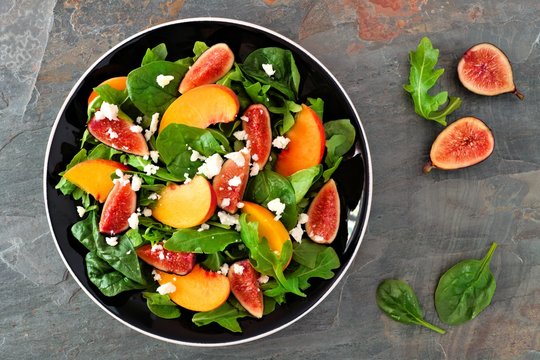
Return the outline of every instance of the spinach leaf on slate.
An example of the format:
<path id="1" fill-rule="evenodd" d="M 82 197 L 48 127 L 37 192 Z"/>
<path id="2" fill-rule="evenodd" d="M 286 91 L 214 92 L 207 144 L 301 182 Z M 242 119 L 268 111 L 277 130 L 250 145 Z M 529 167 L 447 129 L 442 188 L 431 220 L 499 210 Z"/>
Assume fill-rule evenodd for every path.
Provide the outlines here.
<path id="1" fill-rule="evenodd" d="M 386 279 L 377 287 L 376 298 L 377 304 L 381 310 L 393 320 L 406 324 L 414 324 L 426 327 L 440 334 L 445 334 L 446 331 L 425 321 L 423 317 L 423 311 L 413 290 L 405 281 L 390 279 Z"/>
<path id="2" fill-rule="evenodd" d="M 262 205 L 266 207 L 269 202 L 274 199 L 279 198 L 282 203 L 286 205 L 285 209 L 282 215 L 281 220 L 287 229 L 293 229 L 296 225 L 298 213 L 297 215 L 295 190 L 288 179 L 275 172 L 268 169 L 261 172 L 250 181 L 246 190 L 245 197 L 250 200 Z"/>
<path id="3" fill-rule="evenodd" d="M 151 49 L 147 49 L 145 54 L 142 60 L 142 62 L 141 66 L 143 66 L 155 61 L 165 60 L 168 54 L 166 46 L 163 42 Z"/>
<path id="4" fill-rule="evenodd" d="M 199 231 L 196 229 L 181 229 L 175 232 L 171 238 L 167 240 L 164 246 L 166 250 L 181 252 L 188 252 L 210 254 L 222 251 L 231 244 L 241 242 L 240 234 L 233 230 L 229 230 L 212 227 L 210 229 L 203 231 Z"/>
<path id="5" fill-rule="evenodd" d="M 170 298 L 169 294 L 162 295 L 158 293 L 147 292 L 143 292 L 142 295 L 147 301 L 147 306 L 150 311 L 157 316 L 161 318 L 168 319 L 174 319 L 180 317 L 181 313 L 179 308 Z"/>
<path id="6" fill-rule="evenodd" d="M 307 101 L 307 105 L 318 115 L 320 120 L 323 121 L 324 105 L 324 101 L 320 98 L 308 98 Z"/>
<path id="7" fill-rule="evenodd" d="M 189 67 L 179 64 L 166 61 L 158 60 L 136 69 L 130 72 L 127 79 L 127 90 L 130 98 L 134 105 L 144 114 L 148 116 L 158 113 L 162 115 L 168 107 L 179 95 L 178 88 L 181 80 L 187 71 Z M 156 77 L 161 74 L 174 76 L 173 80 L 163 88 L 156 83 Z"/>
<path id="8" fill-rule="evenodd" d="M 269 85 L 273 88 L 282 93 L 290 100 L 296 100 L 299 91 L 300 77 L 292 52 L 281 48 L 272 47 L 261 48 L 254 51 L 248 55 L 241 66 L 242 71 L 250 78 L 263 84 Z M 270 77 L 263 69 L 262 64 L 271 64 L 276 73 Z"/>
<path id="9" fill-rule="evenodd" d="M 90 281 L 106 296 L 111 297 L 125 291 L 140 289 L 144 289 L 145 285 L 136 282 L 128 278 L 110 266 L 107 262 L 103 260 L 92 251 L 87 254 L 85 258 L 87 273 Z"/>
<path id="10" fill-rule="evenodd" d="M 312 167 L 298 171 L 288 177 L 289 180 L 294 190 L 295 194 L 295 200 L 297 204 L 302 200 L 312 185 L 314 183 L 318 180 L 322 173 L 323 165 L 317 165 Z"/>
<path id="11" fill-rule="evenodd" d="M 473 259 L 464 260 L 456 264 L 441 276 L 435 294 L 435 306 L 440 319 L 445 323 L 451 325 L 459 325 L 473 319 L 479 314 L 491 303 L 496 287 L 496 283 L 493 274 L 490 269 L 490 263 L 493 253 L 497 246 L 497 243 L 493 243 L 485 257 L 481 260 Z"/>
<path id="12" fill-rule="evenodd" d="M 242 330 L 238 322 L 239 318 L 250 316 L 248 312 L 244 310 L 241 310 L 235 307 L 228 302 L 226 302 L 216 309 L 211 311 L 203 312 L 199 312 L 193 315 L 192 320 L 193 323 L 198 326 L 203 326 L 215 322 L 221 326 L 233 332 L 241 332 Z"/>

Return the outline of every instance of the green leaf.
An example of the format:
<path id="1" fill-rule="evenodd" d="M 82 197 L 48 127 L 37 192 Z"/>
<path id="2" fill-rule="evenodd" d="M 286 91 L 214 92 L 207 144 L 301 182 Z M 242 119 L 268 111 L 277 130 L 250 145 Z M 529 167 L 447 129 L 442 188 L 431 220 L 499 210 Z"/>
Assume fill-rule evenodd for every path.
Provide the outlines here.
<path id="1" fill-rule="evenodd" d="M 308 97 L 307 101 L 307 105 L 317 114 L 321 121 L 323 121 L 324 105 L 324 101 L 320 98 L 310 98 Z"/>
<path id="2" fill-rule="evenodd" d="M 340 120 L 336 120 L 330 121 L 324 124 L 326 140 L 327 154 L 325 160 L 326 166 L 332 167 L 336 163 L 338 159 L 344 155 L 353 147 L 356 134 L 355 128 L 348 119 L 344 119 Z"/>
<path id="3" fill-rule="evenodd" d="M 208 270 L 216 271 L 220 270 L 221 267 L 225 261 L 224 257 L 220 252 L 216 253 L 208 254 L 206 258 L 201 264 L 205 269 L 210 269 Z"/>
<path id="4" fill-rule="evenodd" d="M 425 321 L 423 317 L 422 309 L 415 294 L 413 289 L 404 281 L 398 280 L 386 279 L 377 287 L 376 298 L 377 304 L 381 310 L 393 320 L 406 324 L 414 324 L 426 327 L 441 334 L 445 334 L 445 330 L 439 328 Z"/>
<path id="5" fill-rule="evenodd" d="M 73 184 L 62 176 L 70 169 L 76 165 L 86 160 L 87 158 L 87 152 L 85 149 L 81 149 L 72 159 L 68 165 L 67 165 L 65 170 L 59 173 L 62 177 L 58 183 L 55 187 L 55 189 L 59 189 L 64 195 L 69 195 L 73 193 L 77 187 L 75 184 Z"/>
<path id="6" fill-rule="evenodd" d="M 339 157 L 331 167 L 323 171 L 323 178 L 324 182 L 326 182 L 330 179 L 333 174 L 337 169 L 341 163 L 343 159 L 343 157 Z"/>
<path id="7" fill-rule="evenodd" d="M 151 116 L 155 113 L 162 115 L 172 102 L 179 96 L 178 89 L 181 80 L 187 71 L 188 67 L 175 63 L 166 61 L 158 60 L 136 69 L 130 72 L 127 79 L 127 90 L 130 98 L 134 105 L 145 115 Z M 173 80 L 163 88 L 157 84 L 156 79 L 159 74 L 175 76 Z"/>
<path id="8" fill-rule="evenodd" d="M 240 234 L 233 230 L 228 230 L 212 227 L 210 229 L 203 231 L 199 231 L 195 229 L 183 229 L 176 231 L 170 239 L 166 241 L 164 247 L 168 250 L 179 252 L 188 252 L 210 254 L 222 251 L 231 244 L 237 243 L 241 242 Z"/>
<path id="9" fill-rule="evenodd" d="M 193 58 L 194 63 L 205 51 L 209 48 L 205 42 L 200 41 L 196 41 L 193 48 L 193 52 L 195 56 Z"/>
<path id="10" fill-rule="evenodd" d="M 94 90 L 98 93 L 100 98 L 102 102 L 106 102 L 110 104 L 121 105 L 126 99 L 128 95 L 126 90 L 117 90 L 108 85 L 109 84 L 104 84 L 94 88 Z"/>
<path id="11" fill-rule="evenodd" d="M 90 212 L 87 217 L 74 224 L 71 228 L 71 232 L 74 237 L 90 251 L 96 251 L 96 241 L 100 236 L 96 212 Z"/>
<path id="12" fill-rule="evenodd" d="M 323 168 L 322 165 L 317 165 L 306 169 L 300 170 L 289 176 L 288 178 L 294 190 L 295 194 L 295 200 L 297 204 L 302 200 L 312 185 L 318 180 L 322 173 Z"/>
<path id="13" fill-rule="evenodd" d="M 439 78 L 443 73 L 444 69 L 435 69 L 438 60 L 439 50 L 433 48 L 431 41 L 425 36 L 420 42 L 416 50 L 410 52 L 409 57 L 411 66 L 409 78 L 409 84 L 405 85 L 404 89 L 411 94 L 414 104 L 416 113 L 426 119 L 435 121 L 444 126 L 447 126 L 446 117 L 460 106 L 462 100 L 456 97 L 451 97 L 447 106 L 441 110 L 438 109 L 448 101 L 448 94 L 446 91 L 440 92 L 434 96 L 430 96 L 428 92 L 436 83 Z"/>
<path id="14" fill-rule="evenodd" d="M 145 285 L 136 282 L 128 278 L 113 268 L 105 261 L 99 257 L 93 252 L 88 252 L 85 258 L 86 268 L 89 279 L 105 296 L 112 297 L 122 292 L 131 290 L 144 289 Z"/>
<path id="15" fill-rule="evenodd" d="M 477 316 L 491 303 L 496 287 L 496 283 L 493 274 L 490 269 L 490 263 L 493 253 L 497 246 L 497 243 L 493 243 L 485 257 L 480 260 L 472 259 L 464 260 L 456 264 L 441 276 L 435 294 L 435 306 L 440 319 L 445 323 L 451 325 L 457 325 L 462 324 L 473 319 Z"/>
<path id="16" fill-rule="evenodd" d="M 180 317 L 181 313 L 179 308 L 170 298 L 168 294 L 162 295 L 158 293 L 147 292 L 143 292 L 142 295 L 147 301 L 147 306 L 150 311 L 157 316 L 161 318 L 168 319 L 174 319 Z"/>
<path id="17" fill-rule="evenodd" d="M 155 61 L 158 61 L 165 60 L 168 54 L 166 46 L 164 43 L 162 43 L 151 49 L 147 49 L 147 50 L 143 58 L 141 66 L 143 66 Z"/>
<path id="18" fill-rule="evenodd" d="M 246 80 L 239 66 L 235 62 L 233 69 L 232 69 L 223 77 L 216 82 L 216 84 L 223 85 L 227 87 L 231 88 L 233 82 L 242 82 L 246 81 Z"/>
<path id="19" fill-rule="evenodd" d="M 140 176 L 144 178 L 146 183 L 148 183 L 147 178 L 152 178 L 167 182 L 168 181 L 177 182 L 184 181 L 184 177 L 176 176 L 168 171 L 161 167 L 158 170 L 156 174 L 151 176 L 147 175 L 144 171 L 145 166 L 152 163 L 151 159 L 146 160 L 139 156 L 129 154 L 127 157 L 127 164 L 140 171 L 138 172 L 129 171 L 130 174 L 136 173 Z"/>
<path id="20" fill-rule="evenodd" d="M 227 329 L 233 332 L 243 332 L 238 322 L 239 318 L 250 316 L 245 310 L 241 310 L 235 307 L 228 302 L 226 302 L 221 306 L 214 310 L 206 312 L 199 312 L 193 315 L 192 321 L 195 325 L 200 326 L 207 325 L 214 322 Z"/>
<path id="21" fill-rule="evenodd" d="M 103 144 L 97 144 L 88 154 L 87 160 L 102 159 L 104 159 L 111 160 L 115 155 L 122 154 L 122 152 L 112 148 Z"/>

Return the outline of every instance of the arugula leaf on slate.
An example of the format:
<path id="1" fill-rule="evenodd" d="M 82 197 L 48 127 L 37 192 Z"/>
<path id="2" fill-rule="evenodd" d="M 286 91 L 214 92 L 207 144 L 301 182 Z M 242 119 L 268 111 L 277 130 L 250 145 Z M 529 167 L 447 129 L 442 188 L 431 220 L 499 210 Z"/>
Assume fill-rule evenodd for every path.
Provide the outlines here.
<path id="1" fill-rule="evenodd" d="M 439 50 L 433 48 L 431 41 L 425 36 L 420 42 L 416 50 L 410 52 L 409 57 L 411 66 L 409 78 L 409 84 L 404 85 L 404 89 L 410 94 L 413 100 L 416 113 L 427 120 L 432 120 L 437 122 L 444 126 L 447 126 L 446 117 L 461 106 L 461 98 L 449 96 L 447 91 L 440 92 L 434 96 L 430 96 L 428 92 L 436 83 L 440 76 L 444 73 L 444 69 L 435 69 L 438 60 Z M 448 101 L 448 104 L 441 110 L 438 109 Z"/>

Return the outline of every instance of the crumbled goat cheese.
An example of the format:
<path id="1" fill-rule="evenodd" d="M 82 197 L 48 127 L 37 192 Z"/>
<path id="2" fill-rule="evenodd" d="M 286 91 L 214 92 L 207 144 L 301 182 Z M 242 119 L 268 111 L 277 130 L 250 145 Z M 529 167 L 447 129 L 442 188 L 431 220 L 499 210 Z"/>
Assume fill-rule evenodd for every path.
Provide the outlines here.
<path id="1" fill-rule="evenodd" d="M 152 214 L 152 210 L 149 208 L 145 207 L 142 212 L 142 214 L 146 217 L 150 217 Z"/>
<path id="2" fill-rule="evenodd" d="M 276 214 L 276 216 L 273 220 L 279 220 L 285 209 L 285 204 L 281 202 L 280 198 L 276 198 L 272 200 L 267 204 L 268 209 Z"/>
<path id="3" fill-rule="evenodd" d="M 301 243 L 302 239 L 302 234 L 303 236 L 304 231 L 301 227 L 299 223 L 296 227 L 289 231 L 289 233 L 293 238 L 296 242 Z"/>
<path id="4" fill-rule="evenodd" d="M 131 126 L 130 127 L 130 131 L 134 133 L 142 133 L 143 129 L 140 125 L 133 125 Z"/>
<path id="5" fill-rule="evenodd" d="M 175 292 L 176 290 L 176 289 L 175 285 L 170 282 L 168 282 L 158 287 L 156 290 L 160 295 L 170 294 Z"/>
<path id="6" fill-rule="evenodd" d="M 228 207 L 231 203 L 231 199 L 229 198 L 225 198 L 222 200 L 221 207 L 223 208 Z"/>
<path id="7" fill-rule="evenodd" d="M 133 191 L 139 191 L 141 187 L 142 183 L 142 180 L 138 175 L 134 174 L 131 180 L 131 187 Z"/>
<path id="8" fill-rule="evenodd" d="M 218 271 L 218 273 L 219 273 L 226 276 L 228 273 L 229 269 L 229 265 L 226 263 L 224 263 L 220 268 Z"/>
<path id="9" fill-rule="evenodd" d="M 231 268 L 231 269 L 235 274 L 242 275 L 244 271 L 244 267 L 243 266 L 236 263 L 234 263 Z"/>
<path id="10" fill-rule="evenodd" d="M 252 160 L 254 161 L 258 161 L 259 159 L 259 158 L 258 154 L 253 154 L 252 156 Z"/>
<path id="11" fill-rule="evenodd" d="M 105 133 L 108 135 L 111 140 L 115 139 L 119 137 L 118 133 L 116 133 L 116 132 L 111 129 L 113 128 L 108 128 L 107 132 Z"/>
<path id="12" fill-rule="evenodd" d="M 136 119 L 136 123 L 139 124 L 141 124 L 143 119 L 143 118 L 142 116 L 138 116 Z"/>
<path id="13" fill-rule="evenodd" d="M 185 177 L 184 184 L 188 185 L 186 184 L 189 184 L 192 180 L 189 175 L 189 173 L 184 173 L 184 179 Z"/>
<path id="14" fill-rule="evenodd" d="M 320 235 L 311 234 L 311 236 L 310 237 L 314 240 L 312 241 L 319 242 L 323 242 L 325 241 L 324 237 L 323 237 Z"/>
<path id="15" fill-rule="evenodd" d="M 156 282 L 157 281 L 161 280 L 161 276 L 155 269 L 153 270 L 152 271 L 153 278 Z"/>
<path id="16" fill-rule="evenodd" d="M 157 200 L 161 198 L 161 196 L 160 195 L 156 193 L 153 193 L 149 195 L 148 198 L 150 200 Z"/>
<path id="17" fill-rule="evenodd" d="M 244 130 L 240 130 L 242 131 L 237 131 L 233 133 L 233 135 L 236 139 L 241 141 L 246 140 L 248 139 L 247 134 Z"/>
<path id="18" fill-rule="evenodd" d="M 201 155 L 198 151 L 194 150 L 192 150 L 192 153 L 190 157 L 190 161 L 193 162 L 199 160 L 204 161 L 208 158 L 206 157 Z"/>
<path id="19" fill-rule="evenodd" d="M 150 151 L 150 157 L 154 163 L 157 163 L 159 159 L 159 152 L 157 150 L 154 150 Z"/>
<path id="20" fill-rule="evenodd" d="M 241 178 L 239 176 L 235 176 L 229 180 L 228 183 L 231 187 L 235 187 L 239 186 L 242 182 Z"/>
<path id="21" fill-rule="evenodd" d="M 80 217 L 82 218 L 86 212 L 85 208 L 81 206 L 77 206 L 76 209 L 79 216 Z"/>
<path id="22" fill-rule="evenodd" d="M 223 211 L 219 211 L 218 213 L 218 217 L 220 221 L 221 224 L 226 225 L 233 226 L 237 226 L 238 228 L 239 222 L 239 215 L 232 215 L 228 213 Z"/>
<path id="23" fill-rule="evenodd" d="M 204 223 L 203 223 L 197 231 L 201 232 L 209 229 L 211 227 L 208 224 Z"/>
<path id="24" fill-rule="evenodd" d="M 309 217 L 306 213 L 302 213 L 299 215 L 298 224 L 300 224 L 301 225 L 307 223 L 308 219 L 309 221 Z"/>
<path id="25" fill-rule="evenodd" d="M 264 284 L 268 282 L 269 281 L 269 277 L 266 275 L 262 275 L 258 278 L 258 282 L 261 284 Z"/>
<path id="26" fill-rule="evenodd" d="M 148 164 L 144 166 L 143 170 L 146 174 L 150 176 L 151 175 L 155 175 L 159 169 L 159 166 L 157 166 L 152 164 Z"/>
<path id="27" fill-rule="evenodd" d="M 153 134 L 157 131 L 159 119 L 159 113 L 155 113 L 152 115 L 151 122 L 149 129 L 145 130 L 145 135 L 144 135 L 146 140 L 149 141 Z"/>
<path id="28" fill-rule="evenodd" d="M 105 237 L 106 242 L 109 246 L 113 246 L 113 247 L 117 245 L 118 243 L 118 237 Z"/>
<path id="29" fill-rule="evenodd" d="M 290 141 L 291 140 L 287 138 L 282 136 L 279 136 L 275 138 L 272 143 L 273 146 L 279 149 L 285 149 L 289 143 Z"/>
<path id="30" fill-rule="evenodd" d="M 238 202 L 237 204 L 237 208 L 241 209 L 242 208 L 244 207 L 244 203 L 242 202 Z"/>
<path id="31" fill-rule="evenodd" d="M 128 250 L 126 253 L 126 255 L 130 255 L 131 254 L 131 250 Z"/>
<path id="32" fill-rule="evenodd" d="M 138 229 L 139 220 L 138 217 L 139 215 L 136 213 L 132 213 L 128 219 L 128 223 L 130 228 L 134 229 Z"/>
<path id="33" fill-rule="evenodd" d="M 265 72 L 268 76 L 272 76 L 274 75 L 276 71 L 273 69 L 273 65 L 271 64 L 262 64 L 262 67 Z"/>
<path id="34" fill-rule="evenodd" d="M 162 88 L 163 88 L 167 85 L 173 80 L 174 80 L 174 76 L 170 75 L 167 75 L 159 74 L 156 79 L 157 84 Z"/>
<path id="35" fill-rule="evenodd" d="M 259 171 L 260 171 L 260 167 L 258 163 L 253 163 L 250 172 L 250 177 L 252 177 L 258 175 Z"/>
<path id="36" fill-rule="evenodd" d="M 244 155 L 240 152 L 234 152 L 224 155 L 225 158 L 233 160 L 235 164 L 239 167 L 243 167 L 245 164 L 245 159 Z"/>
<path id="37" fill-rule="evenodd" d="M 219 174 L 220 171 L 223 164 L 223 160 L 219 154 L 213 154 L 213 155 L 206 159 L 204 163 L 198 168 L 198 173 L 200 173 L 207 177 L 209 179 L 210 179 Z"/>
<path id="38" fill-rule="evenodd" d="M 131 175 L 125 175 L 120 169 L 116 169 L 115 171 L 115 175 L 119 177 L 118 178 L 113 180 L 114 185 L 115 184 L 119 182 L 122 185 L 120 186 L 125 186 L 129 184 Z"/>
<path id="39" fill-rule="evenodd" d="M 249 118 L 248 117 L 244 115 L 245 116 L 241 116 L 240 118 L 242 121 L 249 122 Z"/>
<path id="40" fill-rule="evenodd" d="M 110 120 L 116 120 L 118 116 L 119 109 L 117 105 L 111 104 L 107 102 L 103 102 L 100 108 L 95 114 L 95 120 L 102 120 L 106 118 Z"/>
<path id="41" fill-rule="evenodd" d="M 155 244 L 151 247 L 151 251 L 152 253 L 157 251 L 161 251 L 163 250 L 163 246 L 161 244 L 157 243 Z"/>

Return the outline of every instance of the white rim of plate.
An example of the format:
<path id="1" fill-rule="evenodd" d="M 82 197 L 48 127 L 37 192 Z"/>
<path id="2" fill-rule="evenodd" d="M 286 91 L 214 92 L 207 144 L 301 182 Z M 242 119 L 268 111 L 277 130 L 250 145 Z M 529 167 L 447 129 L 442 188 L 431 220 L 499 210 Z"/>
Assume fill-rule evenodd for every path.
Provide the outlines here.
<path id="1" fill-rule="evenodd" d="M 47 146 L 44 163 L 43 190 L 46 212 L 49 228 L 59 254 L 72 277 L 92 301 L 108 314 L 124 325 L 140 333 L 159 340 L 180 345 L 199 347 L 219 347 L 243 344 L 263 338 L 278 332 L 293 324 L 309 313 L 316 307 L 329 295 L 342 279 L 355 259 L 368 226 L 373 190 L 373 180 L 371 156 L 366 134 L 355 107 L 349 96 L 335 76 L 313 55 L 300 45 L 288 38 L 274 31 L 262 26 L 239 20 L 216 17 L 197 17 L 176 20 L 160 24 L 138 32 L 117 44 L 98 59 L 82 74 L 69 93 L 59 111 L 56 119 L 52 127 Z M 358 120 L 357 124 L 361 130 L 366 152 L 363 157 L 367 167 L 367 200 L 364 224 L 359 235 L 358 242 L 350 259 L 343 269 L 341 273 L 331 286 L 315 303 L 294 319 L 278 327 L 258 335 L 235 341 L 216 343 L 185 342 L 156 335 L 138 328 L 115 315 L 92 295 L 79 280 L 67 262 L 61 250 L 53 229 L 49 212 L 47 196 L 47 172 L 49 155 L 53 139 L 62 114 L 75 91 L 91 71 L 106 57 L 124 44 L 141 35 L 163 27 L 181 23 L 190 23 L 193 22 L 218 22 L 239 25 L 264 32 L 279 38 L 302 52 L 314 61 L 326 72 L 339 88 L 346 99 Z"/>

